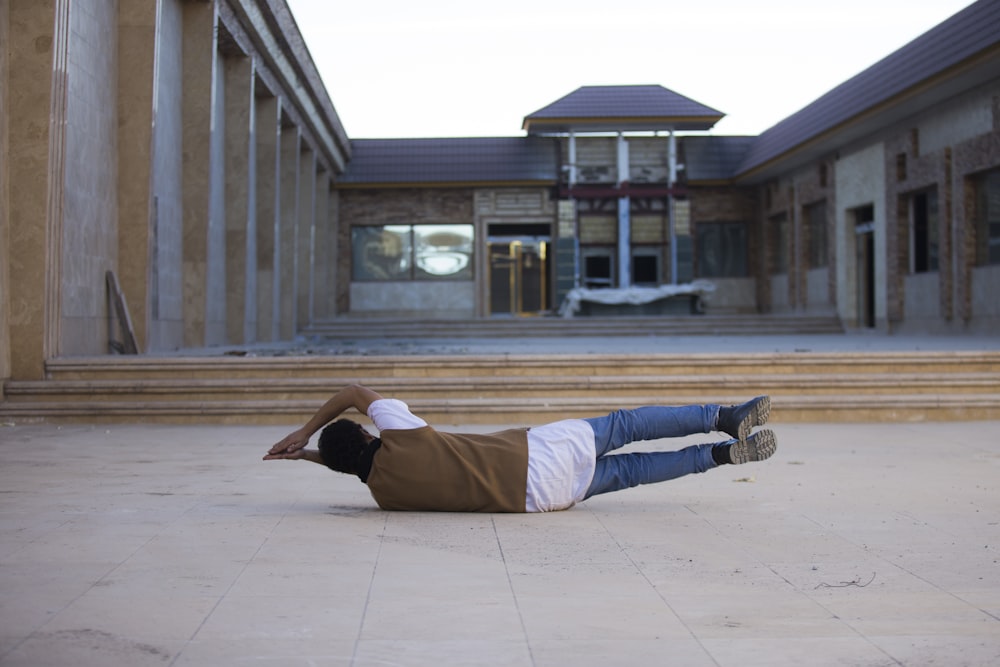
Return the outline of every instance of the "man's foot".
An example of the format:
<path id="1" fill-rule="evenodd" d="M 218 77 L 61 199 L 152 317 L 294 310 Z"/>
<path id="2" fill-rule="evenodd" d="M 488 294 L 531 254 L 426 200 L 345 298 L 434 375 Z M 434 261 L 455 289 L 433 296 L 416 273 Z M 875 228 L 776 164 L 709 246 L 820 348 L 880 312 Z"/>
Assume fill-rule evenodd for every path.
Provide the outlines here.
<path id="1" fill-rule="evenodd" d="M 750 435 L 744 442 L 736 442 L 729 446 L 729 459 L 731 464 L 741 464 L 752 462 L 762 461 L 772 456 L 776 450 L 776 438 L 773 432 L 769 430 L 762 430 Z"/>
<path id="2" fill-rule="evenodd" d="M 741 405 L 725 407 L 720 407 L 717 425 L 717 430 L 728 434 L 742 443 L 746 441 L 753 428 L 765 424 L 769 416 L 770 408 L 770 399 L 767 395 L 757 397 Z"/>

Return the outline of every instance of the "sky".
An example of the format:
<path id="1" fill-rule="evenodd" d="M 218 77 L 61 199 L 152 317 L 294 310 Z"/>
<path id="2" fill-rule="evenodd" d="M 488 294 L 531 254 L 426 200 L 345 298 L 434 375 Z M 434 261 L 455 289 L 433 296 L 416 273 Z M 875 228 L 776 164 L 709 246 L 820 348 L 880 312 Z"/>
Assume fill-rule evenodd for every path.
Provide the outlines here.
<path id="1" fill-rule="evenodd" d="M 684 0 L 287 0 L 344 128 L 351 138 L 391 138 L 523 136 L 522 119 L 582 86 L 658 84 L 726 114 L 711 132 L 725 135 L 758 134 L 972 3 L 964 0 Z"/>

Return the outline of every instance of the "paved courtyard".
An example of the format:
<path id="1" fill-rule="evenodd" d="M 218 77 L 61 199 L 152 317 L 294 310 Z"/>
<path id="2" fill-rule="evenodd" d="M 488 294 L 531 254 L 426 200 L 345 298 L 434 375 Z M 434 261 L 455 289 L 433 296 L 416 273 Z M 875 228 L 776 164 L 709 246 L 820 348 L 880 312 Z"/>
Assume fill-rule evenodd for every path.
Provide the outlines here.
<path id="1" fill-rule="evenodd" d="M 756 665 L 997 665 L 1000 657 L 1000 422 L 843 425 L 781 424 L 777 413 L 778 454 L 767 463 L 725 467 L 676 481 L 594 498 L 566 512 L 541 515 L 473 515 L 379 512 L 361 482 L 305 462 L 261 462 L 262 452 L 289 429 L 272 427 L 3 425 L 0 436 L 0 665 L 270 665 L 369 666 L 400 665 L 604 666 L 609 665 L 749 666 Z M 700 438 L 649 443 L 651 447 L 673 448 Z"/>

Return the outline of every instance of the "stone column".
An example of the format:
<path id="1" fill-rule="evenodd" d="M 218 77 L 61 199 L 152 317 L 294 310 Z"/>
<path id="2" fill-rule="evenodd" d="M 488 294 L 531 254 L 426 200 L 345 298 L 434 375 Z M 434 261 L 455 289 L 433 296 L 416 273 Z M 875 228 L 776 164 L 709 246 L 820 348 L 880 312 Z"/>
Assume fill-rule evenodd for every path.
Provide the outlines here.
<path id="1" fill-rule="evenodd" d="M 61 247 L 62 205 L 65 180 L 64 163 L 68 54 L 70 9 L 68 0 L 44 0 L 37 2 L 4 3 L 9 17 L 8 41 L 3 44 L 8 54 L 8 76 L 6 92 L 8 164 L 17 166 L 8 172 L 9 199 L 7 206 L 9 241 L 8 252 L 10 377 L 17 379 L 43 379 L 45 358 L 58 352 L 59 266 L 62 254 Z"/>
<path id="2" fill-rule="evenodd" d="M 331 316 L 332 270 L 334 259 L 331 251 L 333 234 L 330 201 L 330 177 L 328 171 L 322 170 L 317 173 L 316 182 L 316 198 L 314 243 L 312 257 L 312 321 L 327 319 Z"/>
<path id="3" fill-rule="evenodd" d="M 282 126 L 280 153 L 280 226 L 276 234 L 276 243 L 279 249 L 279 254 L 277 259 L 275 287 L 276 311 L 275 316 L 279 326 L 279 340 L 290 340 L 294 337 L 296 321 L 297 291 L 296 281 L 297 275 L 296 266 L 297 250 L 296 246 L 299 197 L 298 193 L 301 135 L 299 128 L 293 125 Z"/>
<path id="4" fill-rule="evenodd" d="M 118 205 L 119 209 L 118 260 L 118 279 L 129 310 L 139 350 L 148 350 L 148 332 L 150 321 L 150 292 L 149 288 L 152 208 L 151 194 L 153 130 L 153 93 L 156 86 L 154 57 L 155 50 L 157 11 L 155 3 L 120 2 L 119 8 L 118 109 Z"/>
<path id="5" fill-rule="evenodd" d="M 279 225 L 280 189 L 280 162 L 279 158 L 281 134 L 280 120 L 281 105 L 278 97 L 257 97 L 255 110 L 256 186 L 255 195 L 257 219 L 256 232 L 256 287 L 257 315 L 256 340 L 267 341 L 278 340 L 277 320 L 275 316 L 275 280 L 278 260 L 276 234 Z"/>
<path id="6" fill-rule="evenodd" d="M 249 57 L 233 55 L 222 60 L 225 77 L 225 134 L 226 173 L 225 178 L 226 220 L 226 342 L 232 344 L 252 342 L 256 337 L 256 218 L 254 188 L 256 165 L 254 153 L 255 124 L 254 111 L 254 61 Z"/>
<path id="7" fill-rule="evenodd" d="M 306 328 L 313 320 L 312 304 L 316 211 L 317 162 L 315 153 L 304 144 L 300 156 L 298 221 L 296 239 L 296 333 Z"/>
<path id="8" fill-rule="evenodd" d="M 182 145 L 183 149 L 183 291 L 184 346 L 199 347 L 206 345 L 209 239 L 212 168 L 212 120 L 215 95 L 217 56 L 217 15 L 214 3 L 183 2 L 183 81 L 184 85 L 182 105 L 183 125 Z"/>
<path id="9" fill-rule="evenodd" d="M 0 401 L 4 400 L 3 380 L 10 376 L 10 336 L 8 315 L 9 309 L 10 276 L 8 271 L 10 262 L 8 202 L 9 188 L 7 121 L 0 121 Z M 8 118 L 8 92 L 7 88 L 9 59 L 8 48 L 0 48 L 0 79 L 5 85 L 0 91 L 0 119 Z M 0 1 L 0 44 L 7 45 L 9 41 L 9 13 L 6 0 Z"/>

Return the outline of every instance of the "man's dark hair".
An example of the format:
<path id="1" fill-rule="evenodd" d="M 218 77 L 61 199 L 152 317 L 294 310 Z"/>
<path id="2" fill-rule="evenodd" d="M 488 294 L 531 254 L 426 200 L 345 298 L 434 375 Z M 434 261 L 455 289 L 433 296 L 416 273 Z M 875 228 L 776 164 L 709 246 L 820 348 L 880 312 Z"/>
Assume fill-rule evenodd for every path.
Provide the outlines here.
<path id="1" fill-rule="evenodd" d="M 318 443 L 319 452 L 324 464 L 335 471 L 351 474 L 357 474 L 359 460 L 367 442 L 361 425 L 348 419 L 340 419 L 327 426 L 322 430 Z"/>

